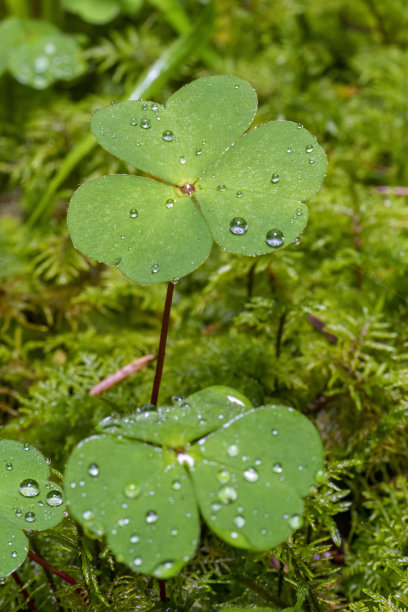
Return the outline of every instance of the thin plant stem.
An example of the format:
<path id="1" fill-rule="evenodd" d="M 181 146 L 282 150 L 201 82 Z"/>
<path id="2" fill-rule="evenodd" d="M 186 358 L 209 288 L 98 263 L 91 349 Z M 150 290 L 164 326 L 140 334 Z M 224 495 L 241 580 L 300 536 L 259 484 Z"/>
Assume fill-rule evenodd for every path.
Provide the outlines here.
<path id="1" fill-rule="evenodd" d="M 68 574 L 62 571 L 54 569 L 51 564 L 44 560 L 40 556 L 30 550 L 27 555 L 35 562 L 40 565 L 46 570 L 58 576 L 73 586 L 78 584 L 75 579 Z M 83 601 L 87 604 L 88 600 L 87 596 L 81 586 L 77 586 L 76 591 Z"/>
<path id="2" fill-rule="evenodd" d="M 163 316 L 160 338 L 160 341 L 155 374 L 151 398 L 151 404 L 157 406 L 159 392 L 163 369 L 165 354 L 167 338 L 171 308 L 174 289 L 174 284 L 170 281 L 168 284 Z"/>
<path id="3" fill-rule="evenodd" d="M 12 572 L 12 576 L 16 583 L 19 587 L 22 594 L 26 600 L 29 610 L 33 612 L 38 612 L 36 607 L 33 601 L 32 601 L 28 592 L 24 587 L 23 583 L 17 571 Z"/>

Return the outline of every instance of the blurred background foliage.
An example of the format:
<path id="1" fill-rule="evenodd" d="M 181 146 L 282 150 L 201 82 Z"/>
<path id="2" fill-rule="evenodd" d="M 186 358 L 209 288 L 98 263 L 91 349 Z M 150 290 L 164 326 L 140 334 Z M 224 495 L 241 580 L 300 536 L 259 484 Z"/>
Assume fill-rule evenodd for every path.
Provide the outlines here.
<path id="1" fill-rule="evenodd" d="M 287 402 L 308 416 L 319 428 L 325 444 L 328 468 L 325 481 L 307 501 L 304 526 L 286 543 L 267 555 L 252 555 L 226 546 L 204 528 L 198 556 L 168 586 L 167 610 L 266 609 L 327 610 L 405 610 L 408 606 L 408 467 L 406 446 L 408 362 L 407 318 L 408 208 L 404 193 L 408 193 L 408 6 L 405 0 L 243 0 L 60 0 L 1 0 L 0 5 L 0 188 L 0 437 L 30 441 L 48 456 L 59 471 L 77 441 L 93 433 L 96 422 L 112 412 L 124 414 L 149 401 L 154 371 L 153 365 L 97 397 L 88 396 L 91 386 L 140 355 L 157 351 L 165 286 L 137 286 L 115 270 L 87 259 L 72 248 L 65 222 L 68 199 L 81 182 L 103 174 L 136 171 L 97 147 L 89 128 L 91 112 L 135 92 L 163 103 L 178 87 L 198 77 L 216 73 L 234 74 L 248 80 L 259 93 L 259 109 L 255 123 L 284 118 L 304 124 L 327 150 L 330 165 L 324 185 L 310 204 L 310 222 L 299 244 L 256 260 L 231 255 L 215 247 L 208 262 L 176 286 L 161 397 L 162 404 L 211 384 L 228 384 L 247 394 L 256 405 L 272 401 Z M 115 561 L 102 541 L 87 538 L 68 517 L 60 527 L 31 537 L 32 548 L 59 569 L 70 572 L 89 594 L 89 610 L 161 610 L 156 584 Z M 19 572 L 39 610 L 82 610 L 76 590 L 27 560 Z M 12 579 L 0 586 L 0 610 L 23 610 L 27 606 Z M 75 52 L 64 75 L 54 69 L 66 60 L 67 47 Z"/>

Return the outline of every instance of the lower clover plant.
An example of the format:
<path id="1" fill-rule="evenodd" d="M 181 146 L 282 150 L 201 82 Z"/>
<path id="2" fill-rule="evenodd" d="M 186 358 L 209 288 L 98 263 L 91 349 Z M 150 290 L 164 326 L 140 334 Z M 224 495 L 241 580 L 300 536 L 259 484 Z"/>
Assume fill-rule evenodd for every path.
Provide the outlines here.
<path id="1" fill-rule="evenodd" d="M 181 405 L 147 410 L 142 407 L 132 414 L 121 418 L 108 417 L 97 427 L 100 434 L 82 441 L 73 452 L 66 467 L 65 480 L 66 494 L 70 510 L 87 531 L 100 536 L 105 534 L 109 546 L 119 560 L 135 570 L 164 579 L 175 575 L 195 553 L 200 533 L 200 516 L 219 537 L 230 545 L 253 551 L 266 551 L 287 539 L 295 529 L 301 526 L 302 500 L 316 483 L 323 470 L 323 452 L 321 439 L 316 429 L 303 415 L 286 406 L 270 405 L 254 408 L 245 396 L 228 387 L 217 386 L 204 389 L 190 396 Z"/>

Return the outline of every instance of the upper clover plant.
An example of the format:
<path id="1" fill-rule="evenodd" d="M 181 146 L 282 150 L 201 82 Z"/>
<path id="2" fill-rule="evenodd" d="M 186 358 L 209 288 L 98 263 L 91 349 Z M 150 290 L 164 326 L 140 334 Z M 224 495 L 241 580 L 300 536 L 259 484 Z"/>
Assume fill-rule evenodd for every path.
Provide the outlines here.
<path id="1" fill-rule="evenodd" d="M 28 550 L 28 541 L 23 529 L 44 530 L 54 526 L 62 520 L 65 507 L 62 490 L 56 483 L 49 481 L 50 470 L 46 460 L 40 452 L 28 444 L 24 444 L 10 440 L 0 440 L 0 577 L 8 576 L 22 564 L 26 557 Z"/>
<path id="2" fill-rule="evenodd" d="M 204 389 L 192 395 L 179 405 L 152 410 L 138 409 L 134 414 L 121 418 L 107 417 L 98 427 L 101 434 L 82 441 L 69 458 L 64 479 L 69 510 L 89 532 L 107 536 L 108 544 L 118 559 L 135 570 L 161 578 L 171 578 L 194 555 L 200 536 L 200 514 L 209 527 L 222 539 L 231 545 L 253 551 L 266 551 L 285 540 L 300 526 L 303 507 L 302 499 L 316 482 L 323 467 L 322 442 L 316 429 L 303 415 L 286 406 L 270 405 L 254 409 L 246 397 L 230 388 L 217 386 Z"/>
<path id="3" fill-rule="evenodd" d="M 321 184 L 327 165 L 325 153 L 309 132 L 300 125 L 287 121 L 268 122 L 242 135 L 253 120 L 257 106 L 256 92 L 247 82 L 232 76 L 214 76 L 198 79 L 183 87 L 170 97 L 166 106 L 140 100 L 129 100 L 97 111 L 92 118 L 92 131 L 101 145 L 117 157 L 132 164 L 153 178 L 130 175 L 104 176 L 88 182 L 75 192 L 68 211 L 68 225 L 75 246 L 87 255 L 105 263 L 117 265 L 124 274 L 136 281 L 146 283 L 168 281 L 186 275 L 203 263 L 210 253 L 213 240 L 230 252 L 253 256 L 265 254 L 294 242 L 307 224 L 308 210 L 304 203 L 311 198 Z"/>

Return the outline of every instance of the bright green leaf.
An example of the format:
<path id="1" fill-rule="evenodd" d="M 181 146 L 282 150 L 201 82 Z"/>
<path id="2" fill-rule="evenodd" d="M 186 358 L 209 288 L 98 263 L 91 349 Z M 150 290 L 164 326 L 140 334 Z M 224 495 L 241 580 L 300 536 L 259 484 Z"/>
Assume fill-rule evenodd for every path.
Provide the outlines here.
<path id="1" fill-rule="evenodd" d="M 149 411 L 142 409 L 129 417 L 114 419 L 110 416 L 102 422 L 98 428 L 99 431 L 123 435 L 129 438 L 179 448 L 217 429 L 227 422 L 252 407 L 248 399 L 240 393 L 223 386 L 213 386 L 197 392 L 192 395 L 185 401 L 181 400 L 171 407 L 160 407 L 156 410 Z"/>
<path id="2" fill-rule="evenodd" d="M 327 162 L 324 152 L 307 130 L 290 122 L 282 121 L 267 123 L 239 138 L 252 121 L 257 106 L 256 93 L 247 82 L 233 76 L 215 76 L 199 79 L 183 87 L 169 98 L 166 107 L 150 102 L 132 100 L 114 105 L 96 112 L 92 119 L 92 130 L 99 143 L 108 151 L 152 176 L 148 181 L 133 180 L 125 182 L 124 177 L 114 183 L 111 176 L 105 183 L 100 179 L 89 183 L 73 196 L 69 214 L 69 227 L 74 244 L 87 255 L 106 263 L 116 263 L 125 274 L 134 280 L 147 283 L 173 280 L 190 272 L 205 260 L 209 253 L 213 239 L 229 251 L 246 255 L 260 255 L 286 246 L 295 241 L 307 223 L 308 211 L 304 204 L 318 189 L 325 173 Z M 128 223 L 129 205 L 143 212 L 137 225 Z M 172 212 L 171 218 L 160 193 L 170 196 Z M 101 191 L 109 185 L 104 198 Z M 118 238 L 123 235 L 125 243 L 121 244 Z"/>
<path id="3" fill-rule="evenodd" d="M 304 416 L 290 408 L 281 406 L 264 406 L 241 415 L 199 443 L 201 461 L 197 460 L 190 470 L 201 512 L 206 522 L 217 535 L 232 545 L 253 550 L 267 550 L 282 542 L 301 525 L 301 515 L 303 511 L 302 497 L 306 496 L 316 481 L 316 475 L 322 468 L 322 444 L 318 432 Z"/>
<path id="4" fill-rule="evenodd" d="M 210 254 L 212 238 L 204 219 L 188 196 L 184 196 L 168 185 L 140 177 L 125 175 L 114 175 L 99 178 L 89 182 L 78 189 L 72 198 L 68 214 L 68 226 L 76 247 L 84 253 L 101 261 L 117 265 L 124 274 L 145 283 L 166 281 L 174 277 L 182 277 L 200 265 Z"/>
<path id="5" fill-rule="evenodd" d="M 253 119 L 257 106 L 256 93 L 248 83 L 236 77 L 214 76 L 196 80 L 181 88 L 170 97 L 165 108 L 155 103 L 134 100 L 112 105 L 97 112 L 93 115 L 91 124 L 93 132 L 99 143 L 108 151 L 140 169 L 173 185 L 183 186 L 188 183 L 193 183 L 211 163 L 221 155 L 248 127 Z"/>
<path id="6" fill-rule="evenodd" d="M 142 6 L 142 0 L 62 0 L 62 4 L 65 9 L 80 16 L 83 20 L 96 25 L 104 24 L 115 18 L 122 10 L 131 13 L 135 12 Z"/>
<path id="7" fill-rule="evenodd" d="M 52 527 L 62 520 L 65 507 L 62 490 L 57 484 L 48 480 L 50 472 L 47 462 L 40 452 L 29 445 L 9 440 L 0 440 L 0 519 L 4 525 L 5 532 L 8 537 L 0 537 L 0 576 L 7 575 L 16 569 L 24 560 L 27 547 L 27 541 L 21 529 L 42 530 Z M 10 559 L 10 549 L 17 552 L 16 556 L 11 555 L 15 562 Z"/>
<path id="8" fill-rule="evenodd" d="M 133 570 L 163 578 L 176 574 L 180 569 L 194 554 L 199 535 L 199 518 L 191 482 L 185 469 L 177 461 L 177 454 L 150 445 L 104 436 L 86 439 L 75 449 L 68 462 L 65 475 L 66 489 L 69 506 L 76 519 L 89 531 L 100 535 L 106 533 L 108 544 L 118 559 L 130 566 Z"/>
<path id="9" fill-rule="evenodd" d="M 68 462 L 65 476 L 66 492 L 70 509 L 78 521 L 89 531 L 106 537 L 113 552 L 134 570 L 164 578 L 175 574 L 194 553 L 199 531 L 198 507 L 204 519 L 216 534 L 231 545 L 257 551 L 267 550 L 283 541 L 301 525 L 302 499 L 316 482 L 316 476 L 323 466 L 322 443 L 316 430 L 304 416 L 287 407 L 271 406 L 254 409 L 243 395 L 227 387 L 218 386 L 205 389 L 192 395 L 179 405 L 152 410 L 140 409 L 134 414 L 121 418 L 104 420 L 98 428 L 106 434 L 88 439 L 78 445 Z"/>

